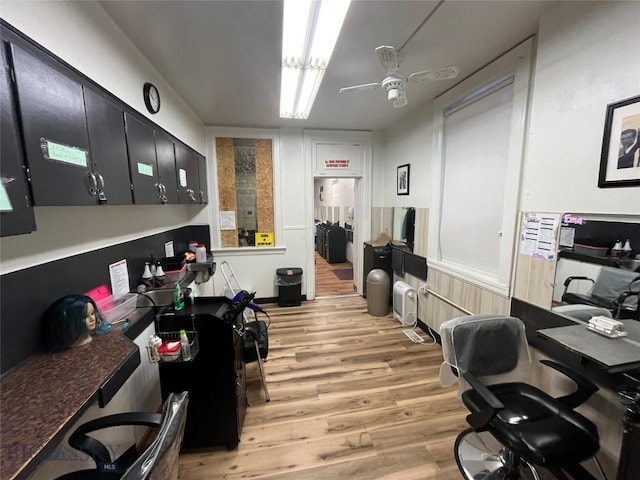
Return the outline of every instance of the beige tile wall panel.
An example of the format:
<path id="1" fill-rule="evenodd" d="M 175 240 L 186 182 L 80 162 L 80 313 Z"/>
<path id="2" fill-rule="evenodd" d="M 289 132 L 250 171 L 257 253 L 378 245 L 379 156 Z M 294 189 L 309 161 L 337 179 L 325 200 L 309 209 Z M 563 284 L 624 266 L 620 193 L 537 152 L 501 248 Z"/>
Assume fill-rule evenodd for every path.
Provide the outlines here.
<path id="1" fill-rule="evenodd" d="M 255 139 L 256 182 L 257 197 L 256 199 L 257 209 L 257 223 L 258 231 L 265 233 L 274 232 L 273 180 L 272 141 L 269 139 Z"/>
<path id="2" fill-rule="evenodd" d="M 453 303 L 475 314 L 491 313 L 500 314 L 508 314 L 510 309 L 510 303 L 508 298 L 497 294 L 438 270 L 430 267 L 428 275 L 428 282 L 429 289 L 444 297 Z M 432 328 L 437 331 L 443 322 L 466 314 L 466 313 L 428 293 L 419 295 L 419 317 L 424 320 Z M 417 289 L 425 282 L 405 274 L 406 281 Z"/>
<path id="3" fill-rule="evenodd" d="M 393 219 L 393 207 L 371 207 L 371 237 L 365 240 L 376 240 L 383 232 L 392 237 Z"/>
<path id="4" fill-rule="evenodd" d="M 236 192 L 234 142 L 232 138 L 216 138 L 217 177 L 218 184 L 219 211 L 233 211 L 237 213 L 237 203 Z M 221 239 L 222 247 L 239 247 L 237 231 L 225 230 L 221 232 Z"/>
<path id="5" fill-rule="evenodd" d="M 427 242 L 428 236 L 429 208 L 416 208 L 414 239 L 414 254 L 427 258 L 427 249 L 428 245 Z"/>
<path id="6" fill-rule="evenodd" d="M 513 296 L 543 308 L 551 308 L 552 302 L 557 258 L 551 261 L 519 253 L 520 244 L 516 241 L 515 264 L 515 275 L 513 292 Z M 519 229 L 517 239 L 521 238 L 522 219 L 528 212 L 520 212 Z M 559 234 L 559 227 L 555 239 L 557 252 L 557 245 Z"/>

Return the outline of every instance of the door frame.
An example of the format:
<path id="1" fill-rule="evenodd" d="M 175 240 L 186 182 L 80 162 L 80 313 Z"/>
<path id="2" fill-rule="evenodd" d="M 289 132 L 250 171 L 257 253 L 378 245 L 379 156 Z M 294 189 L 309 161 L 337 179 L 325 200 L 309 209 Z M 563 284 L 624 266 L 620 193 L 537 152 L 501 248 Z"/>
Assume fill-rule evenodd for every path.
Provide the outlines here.
<path id="1" fill-rule="evenodd" d="M 315 300 L 315 253 L 314 236 L 315 232 L 314 217 L 314 178 L 354 178 L 354 261 L 353 266 L 356 291 L 361 296 L 363 292 L 362 276 L 363 266 L 363 248 L 359 247 L 365 240 L 369 239 L 371 230 L 371 196 L 372 162 L 371 132 L 334 131 L 312 131 L 304 130 L 304 154 L 306 170 L 306 189 L 307 193 L 305 205 L 306 217 L 306 276 L 306 300 Z M 339 144 L 350 145 L 358 144 L 362 146 L 362 157 L 361 167 L 358 171 L 338 172 L 320 172 L 316 170 L 314 144 L 318 141 L 326 141 Z"/>

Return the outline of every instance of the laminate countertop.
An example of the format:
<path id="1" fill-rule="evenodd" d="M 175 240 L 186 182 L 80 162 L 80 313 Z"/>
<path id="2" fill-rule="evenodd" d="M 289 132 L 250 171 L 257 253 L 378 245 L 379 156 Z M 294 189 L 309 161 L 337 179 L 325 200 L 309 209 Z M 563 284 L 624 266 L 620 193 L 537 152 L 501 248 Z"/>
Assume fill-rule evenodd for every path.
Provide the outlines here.
<path id="1" fill-rule="evenodd" d="M 140 363 L 140 353 L 131 334 L 147 326 L 153 319 L 152 309 L 140 307 L 129 316 L 129 338 L 123 334 L 121 324 L 105 335 L 96 337 L 86 345 L 54 354 L 35 355 L 0 379 L 0 478 L 7 480 L 27 478 L 35 468 L 59 443 L 65 434 L 88 407 L 97 400 L 102 408 L 109 401 Z"/>

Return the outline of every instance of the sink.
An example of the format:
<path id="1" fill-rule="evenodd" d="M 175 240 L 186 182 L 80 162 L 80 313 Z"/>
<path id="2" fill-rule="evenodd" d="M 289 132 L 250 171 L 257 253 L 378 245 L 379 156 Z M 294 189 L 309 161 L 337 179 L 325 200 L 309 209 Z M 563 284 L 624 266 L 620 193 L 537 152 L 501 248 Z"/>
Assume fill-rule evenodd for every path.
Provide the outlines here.
<path id="1" fill-rule="evenodd" d="M 164 288 L 162 289 L 157 289 L 138 295 L 137 306 L 142 307 L 164 306 L 168 306 L 173 305 L 174 288 Z"/>

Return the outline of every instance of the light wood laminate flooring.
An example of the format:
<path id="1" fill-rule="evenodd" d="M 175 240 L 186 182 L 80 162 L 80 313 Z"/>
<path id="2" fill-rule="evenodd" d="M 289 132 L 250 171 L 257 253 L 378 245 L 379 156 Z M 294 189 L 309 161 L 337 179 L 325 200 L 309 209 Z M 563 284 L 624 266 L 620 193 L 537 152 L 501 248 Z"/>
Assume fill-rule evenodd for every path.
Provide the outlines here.
<path id="1" fill-rule="evenodd" d="M 414 344 L 402 332 L 402 326 L 391 317 L 374 317 L 366 314 L 366 300 L 358 296 L 306 301 L 299 307 L 280 308 L 267 305 L 272 321 L 269 331 L 270 351 L 265 367 L 271 402 L 265 403 L 256 363 L 247 365 L 249 405 L 239 447 L 231 452 L 223 448 L 193 453 L 182 453 L 180 459 L 180 480 L 243 479 L 327 480 L 418 479 L 457 480 L 461 478 L 454 460 L 453 446 L 456 435 L 466 427 L 466 410 L 456 395 L 456 388 L 441 388 L 438 381 L 438 372 L 442 358 L 440 347 Z"/>
<path id="2" fill-rule="evenodd" d="M 353 295 L 356 291 L 353 279 L 345 280 L 341 280 L 334 274 L 333 270 L 345 270 L 349 269 L 353 270 L 352 264 L 347 262 L 329 264 L 316 250 L 315 255 L 315 293 L 316 297 L 346 295 Z"/>

